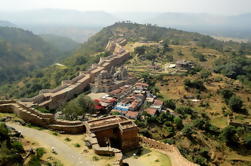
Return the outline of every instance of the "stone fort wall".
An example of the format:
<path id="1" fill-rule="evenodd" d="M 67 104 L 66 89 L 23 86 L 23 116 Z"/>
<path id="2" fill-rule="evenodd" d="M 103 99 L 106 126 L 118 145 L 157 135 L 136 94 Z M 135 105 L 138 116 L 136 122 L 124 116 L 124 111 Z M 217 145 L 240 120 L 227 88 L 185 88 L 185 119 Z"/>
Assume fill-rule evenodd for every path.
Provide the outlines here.
<path id="1" fill-rule="evenodd" d="M 85 126 L 82 122 L 78 121 L 67 121 L 55 119 L 55 118 L 54 114 L 42 113 L 35 109 L 27 107 L 18 102 L 13 100 L 8 100 L 10 101 L 0 101 L 0 112 L 5 113 L 12 113 L 16 114 L 19 118 L 23 119 L 25 122 L 40 126 L 42 127 L 60 131 L 67 133 L 73 134 L 77 134 L 85 132 Z"/>
<path id="2" fill-rule="evenodd" d="M 68 80 L 62 81 L 62 85 L 54 89 L 45 89 L 40 91 L 39 95 L 36 96 L 32 98 L 21 99 L 20 101 L 26 103 L 26 101 L 30 105 L 36 105 L 45 107 L 48 109 L 55 109 L 66 102 L 73 98 L 77 95 L 83 92 L 86 87 L 90 85 L 90 83 L 94 81 L 95 78 L 101 71 L 110 69 L 113 66 L 115 66 L 123 63 L 130 58 L 130 54 L 121 46 L 117 43 L 113 43 L 115 46 L 111 48 L 114 50 L 110 50 L 108 51 L 113 51 L 113 55 L 110 56 L 102 59 L 99 63 L 89 70 L 85 72 L 80 72 L 80 75 L 71 80 Z"/>

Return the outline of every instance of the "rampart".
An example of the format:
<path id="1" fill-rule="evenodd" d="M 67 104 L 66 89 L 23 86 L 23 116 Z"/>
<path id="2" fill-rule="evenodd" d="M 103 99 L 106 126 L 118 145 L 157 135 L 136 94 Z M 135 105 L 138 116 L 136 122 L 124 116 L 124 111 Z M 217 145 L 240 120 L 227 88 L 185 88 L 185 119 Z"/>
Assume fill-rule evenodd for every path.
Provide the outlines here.
<path id="1" fill-rule="evenodd" d="M 15 113 L 15 114 L 26 122 L 31 124 L 36 125 L 47 128 L 64 132 L 64 133 L 77 134 L 85 132 L 85 126 L 82 122 L 78 121 L 66 121 L 55 119 L 55 118 L 54 114 L 44 113 L 42 113 L 37 110 L 33 108 L 26 107 L 26 106 L 18 102 L 13 100 L 8 100 L 10 101 L 0 101 L 0 112 L 5 113 Z"/>
<path id="2" fill-rule="evenodd" d="M 128 52 L 121 46 L 117 43 L 113 43 L 113 46 L 108 48 L 113 50 L 109 50 L 109 51 L 113 51 L 113 55 L 109 56 L 110 57 L 102 58 L 101 60 L 98 64 L 94 65 L 91 69 L 85 72 L 80 72 L 79 76 L 76 77 L 71 80 L 66 80 L 62 81 L 62 85 L 54 89 L 45 89 L 40 91 L 39 95 L 36 96 L 32 98 L 21 99 L 20 101 L 25 104 L 30 105 L 28 106 L 36 105 L 44 107 L 48 109 L 55 109 L 59 107 L 61 105 L 65 103 L 76 96 L 77 95 L 83 92 L 86 87 L 92 82 L 93 82 L 95 78 L 101 71 L 110 69 L 112 66 L 116 66 L 121 64 L 125 62 L 130 56 L 129 52 Z"/>
<path id="3" fill-rule="evenodd" d="M 170 154 L 171 152 L 173 156 L 173 157 L 180 161 L 180 164 L 183 166 L 200 166 L 188 160 L 184 157 L 182 155 L 177 147 L 172 145 L 166 144 L 152 139 L 144 137 L 145 136 L 140 136 L 140 142 L 149 147 L 152 148 L 156 149 L 164 153 Z"/>

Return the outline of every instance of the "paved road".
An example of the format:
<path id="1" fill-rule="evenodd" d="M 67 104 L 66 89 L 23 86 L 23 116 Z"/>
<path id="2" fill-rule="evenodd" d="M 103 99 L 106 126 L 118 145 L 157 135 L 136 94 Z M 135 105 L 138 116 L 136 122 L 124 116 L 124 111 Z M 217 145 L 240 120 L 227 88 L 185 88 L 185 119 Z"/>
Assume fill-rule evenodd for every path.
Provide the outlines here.
<path id="1" fill-rule="evenodd" d="M 73 149 L 66 144 L 55 136 L 49 134 L 43 131 L 41 131 L 34 129 L 22 126 L 16 124 L 8 123 L 7 125 L 16 129 L 16 130 L 21 132 L 24 137 L 28 137 L 42 144 L 50 147 L 54 147 L 55 151 L 57 152 L 59 157 L 64 159 L 65 160 L 72 166 L 94 166 L 94 163 L 93 163 L 78 152 Z"/>

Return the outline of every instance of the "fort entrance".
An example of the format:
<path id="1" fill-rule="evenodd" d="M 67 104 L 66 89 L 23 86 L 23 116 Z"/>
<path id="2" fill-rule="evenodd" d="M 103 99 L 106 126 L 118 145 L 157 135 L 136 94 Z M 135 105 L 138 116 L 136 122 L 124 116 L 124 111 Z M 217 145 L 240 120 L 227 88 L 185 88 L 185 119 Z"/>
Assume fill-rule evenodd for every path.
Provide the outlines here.
<path id="1" fill-rule="evenodd" d="M 122 150 L 123 151 L 128 151 L 136 148 L 139 146 L 138 129 L 136 125 L 130 120 L 125 117 L 121 116 L 108 116 L 110 117 L 103 118 L 96 120 L 88 121 L 86 124 L 87 133 L 90 134 L 94 134 L 100 147 L 110 147 Z"/>

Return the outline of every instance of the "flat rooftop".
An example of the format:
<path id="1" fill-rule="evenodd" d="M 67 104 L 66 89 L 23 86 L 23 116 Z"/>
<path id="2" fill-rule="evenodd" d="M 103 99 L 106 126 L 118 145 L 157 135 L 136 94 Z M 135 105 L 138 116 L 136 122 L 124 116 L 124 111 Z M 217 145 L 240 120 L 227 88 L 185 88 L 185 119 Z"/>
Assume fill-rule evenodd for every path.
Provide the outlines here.
<path id="1" fill-rule="evenodd" d="M 110 117 L 101 118 L 96 120 L 92 120 L 87 122 L 87 129 L 90 131 L 100 130 L 104 128 L 109 128 L 118 127 L 118 126 L 123 128 L 121 129 L 127 129 L 137 127 L 135 123 L 127 118 L 123 116 L 108 116 Z"/>

